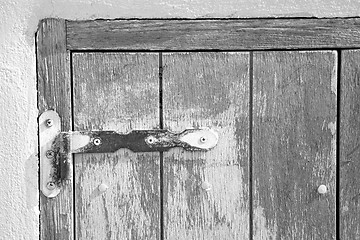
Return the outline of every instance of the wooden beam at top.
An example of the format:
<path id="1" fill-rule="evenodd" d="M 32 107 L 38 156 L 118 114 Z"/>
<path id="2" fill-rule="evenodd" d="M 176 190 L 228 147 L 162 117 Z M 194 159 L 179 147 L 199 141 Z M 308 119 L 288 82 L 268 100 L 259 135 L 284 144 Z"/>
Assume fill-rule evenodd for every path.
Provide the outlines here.
<path id="1" fill-rule="evenodd" d="M 134 50 L 138 51 L 145 50 L 173 51 L 180 50 L 256 50 L 287 49 L 348 49 L 360 47 L 360 18 L 334 19 L 317 19 L 313 18 L 301 19 L 196 19 L 128 20 L 103 20 L 81 21 L 67 21 L 67 49 L 72 50 Z"/>

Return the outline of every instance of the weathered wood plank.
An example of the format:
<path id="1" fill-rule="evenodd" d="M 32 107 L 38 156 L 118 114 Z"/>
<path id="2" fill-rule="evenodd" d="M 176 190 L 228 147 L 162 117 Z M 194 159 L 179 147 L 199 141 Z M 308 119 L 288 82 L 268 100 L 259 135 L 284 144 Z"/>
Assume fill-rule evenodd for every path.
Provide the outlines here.
<path id="1" fill-rule="evenodd" d="M 121 149 L 115 153 L 101 154 L 81 154 L 75 155 L 75 187 L 76 233 L 77 239 L 159 239 L 160 233 L 160 187 L 159 180 L 160 176 L 159 153 L 134 153 L 126 149 Z M 137 129 L 153 129 L 159 127 L 159 54 L 123 53 L 73 53 L 74 104 L 74 130 L 113 130 L 124 133 Z M 106 185 L 110 188 L 105 192 L 101 192 L 101 183 Z"/>
<path id="2" fill-rule="evenodd" d="M 342 51 L 341 66 L 341 84 L 340 127 L 340 239 L 349 239 L 360 240 L 360 152 L 360 50 L 354 50 L 352 51 Z"/>
<path id="3" fill-rule="evenodd" d="M 49 109 L 53 109 L 58 112 L 62 119 L 62 131 L 69 131 L 71 128 L 71 117 L 70 62 L 70 55 L 66 48 L 66 25 L 64 20 L 54 19 L 47 19 L 40 22 L 36 40 L 37 42 L 37 50 L 38 108 L 40 114 Z M 73 198 L 72 184 L 68 184 L 63 189 L 59 195 L 53 199 L 49 199 L 40 193 L 40 239 L 65 239 L 73 239 L 73 208 L 72 204 Z"/>
<path id="4" fill-rule="evenodd" d="M 254 239 L 336 239 L 335 225 L 336 173 L 336 125 L 337 103 L 337 57 L 336 52 L 328 51 L 316 52 L 255 52 L 253 63 L 253 166 L 253 219 Z M 323 184 L 327 186 L 328 192 L 321 196 L 317 191 L 318 186 Z"/>
<path id="5" fill-rule="evenodd" d="M 117 20 L 69 21 L 67 25 L 67 48 L 73 50 L 109 49 L 132 50 L 247 50 L 270 49 L 299 49 L 334 48 L 352 48 L 360 46 L 360 19 L 356 18 L 346 19 L 312 19 L 223 19 L 203 20 L 199 19 L 177 20 Z"/>
<path id="6" fill-rule="evenodd" d="M 171 53 L 163 55 L 163 105 L 164 127 L 176 131 L 181 131 L 186 128 L 193 127 L 210 127 L 219 133 L 219 142 L 215 148 L 207 152 L 187 152 L 180 149 L 174 149 L 164 153 L 163 177 L 164 219 L 164 239 L 249 239 L 249 171 L 248 167 L 249 145 L 249 53 Z"/>

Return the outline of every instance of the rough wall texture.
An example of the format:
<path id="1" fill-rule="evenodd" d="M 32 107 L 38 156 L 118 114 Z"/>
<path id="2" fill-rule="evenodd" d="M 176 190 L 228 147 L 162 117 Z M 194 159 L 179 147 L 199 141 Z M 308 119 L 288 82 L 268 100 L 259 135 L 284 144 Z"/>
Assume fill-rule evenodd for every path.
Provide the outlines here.
<path id="1" fill-rule="evenodd" d="M 146 0 L 2 0 L 0 6 L 0 133 L 0 239 L 38 239 L 38 209 L 37 140 L 36 75 L 35 48 L 34 36 L 39 20 L 48 17 L 58 17 L 70 19 L 121 18 L 135 17 L 140 18 L 174 18 L 219 17 L 226 18 L 249 17 L 299 17 L 303 16 L 330 17 L 337 17 L 360 16 L 360 2 L 356 0 L 225 0 L 162 0 L 158 1 Z"/>

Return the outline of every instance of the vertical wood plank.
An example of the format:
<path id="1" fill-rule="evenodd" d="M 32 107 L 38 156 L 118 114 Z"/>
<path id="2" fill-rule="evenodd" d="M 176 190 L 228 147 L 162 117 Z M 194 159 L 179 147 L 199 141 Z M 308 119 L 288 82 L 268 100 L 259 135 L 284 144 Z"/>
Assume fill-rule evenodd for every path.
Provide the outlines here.
<path id="1" fill-rule="evenodd" d="M 360 50 L 348 50 L 342 51 L 341 64 L 341 84 L 340 129 L 340 239 L 349 239 L 360 240 L 360 152 Z"/>
<path id="2" fill-rule="evenodd" d="M 327 51 L 319 52 L 293 52 L 254 52 L 253 69 L 253 173 L 253 181 L 254 239 L 335 239 L 336 183 L 336 125 L 337 103 L 337 57 L 336 52 Z M 317 191 L 317 187 L 322 184 L 326 185 L 329 191 L 321 196 Z"/>
<path id="3" fill-rule="evenodd" d="M 159 180 L 160 174 L 159 153 L 134 153 L 126 149 L 121 149 L 114 154 L 81 154 L 75 155 L 75 180 L 76 235 L 77 239 L 159 239 L 160 233 L 160 187 Z M 74 108 L 74 130 L 113 130 L 124 133 L 137 129 L 150 129 L 159 128 L 159 61 L 158 54 L 126 53 L 73 53 Z M 107 191 L 101 192 L 100 184 L 108 186 Z"/>
<path id="4" fill-rule="evenodd" d="M 71 118 L 70 59 L 70 55 L 66 48 L 66 31 L 65 20 L 55 19 L 47 19 L 40 22 L 36 38 L 37 44 L 37 57 L 38 99 L 38 108 L 40 114 L 49 109 L 53 109 L 58 112 L 62 119 L 62 131 L 69 131 L 71 128 Z M 53 199 L 49 199 L 40 193 L 40 239 L 73 239 L 73 210 L 72 206 L 73 196 L 72 185 L 68 184 L 63 189 L 59 195 Z"/>
<path id="5" fill-rule="evenodd" d="M 249 115 L 249 53 L 169 53 L 163 55 L 163 105 L 164 127 L 179 132 L 187 128 L 210 127 L 219 133 L 219 143 L 215 148 L 207 152 L 187 152 L 181 149 L 174 149 L 164 153 L 163 177 L 164 189 L 164 239 L 248 239 L 249 233 L 249 177 L 248 173 Z"/>

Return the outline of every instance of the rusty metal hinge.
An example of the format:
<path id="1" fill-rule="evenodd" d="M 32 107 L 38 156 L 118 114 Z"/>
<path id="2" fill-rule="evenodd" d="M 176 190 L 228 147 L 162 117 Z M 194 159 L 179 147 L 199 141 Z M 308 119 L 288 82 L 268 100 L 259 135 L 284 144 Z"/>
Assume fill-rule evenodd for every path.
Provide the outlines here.
<path id="1" fill-rule="evenodd" d="M 115 152 L 122 148 L 127 148 L 134 152 L 143 152 L 168 151 L 170 148 L 179 147 L 189 151 L 205 151 L 215 147 L 218 141 L 218 135 L 214 130 L 207 128 L 187 129 L 180 133 L 173 133 L 166 130 L 134 130 L 126 134 L 119 133 L 115 131 L 77 131 L 61 132 L 61 120 L 59 116 L 55 111 L 50 110 L 41 114 L 39 118 L 40 163 L 40 187 L 43 194 L 48 197 L 54 197 L 58 195 L 63 184 L 71 178 L 72 166 L 71 159 L 71 154 L 76 153 L 108 153 Z"/>

